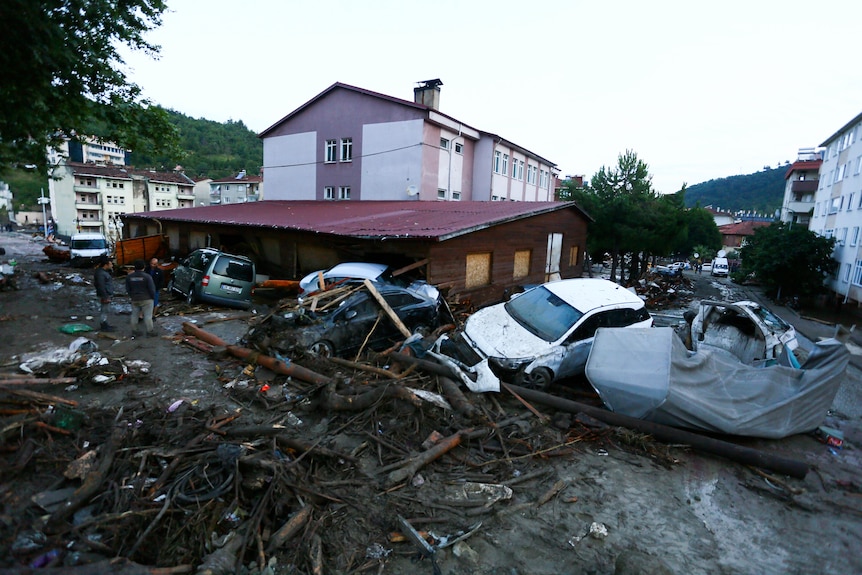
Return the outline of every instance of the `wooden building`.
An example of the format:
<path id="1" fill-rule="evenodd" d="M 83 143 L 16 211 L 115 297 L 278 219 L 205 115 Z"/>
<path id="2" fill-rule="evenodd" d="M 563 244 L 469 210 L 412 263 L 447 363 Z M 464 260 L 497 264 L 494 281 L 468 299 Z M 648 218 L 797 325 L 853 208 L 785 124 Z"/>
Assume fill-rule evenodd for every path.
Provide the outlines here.
<path id="1" fill-rule="evenodd" d="M 395 201 L 335 202 L 308 201 L 266 201 L 122 215 L 124 238 L 161 234 L 168 238 L 171 255 L 179 257 L 201 247 L 213 247 L 250 256 L 257 262 L 258 272 L 274 279 L 298 279 L 308 273 L 345 261 L 383 262 L 397 268 L 414 265 L 418 274 L 453 298 L 482 305 L 499 300 L 521 286 L 582 275 L 589 216 L 574 202 L 441 202 Z"/>

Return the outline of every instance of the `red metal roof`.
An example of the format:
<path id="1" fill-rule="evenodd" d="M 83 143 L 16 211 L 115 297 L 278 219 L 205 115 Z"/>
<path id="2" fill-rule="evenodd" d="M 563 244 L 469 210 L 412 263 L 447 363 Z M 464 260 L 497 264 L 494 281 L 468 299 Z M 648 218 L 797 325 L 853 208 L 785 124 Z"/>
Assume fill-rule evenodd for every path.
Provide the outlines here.
<path id="1" fill-rule="evenodd" d="M 445 202 L 423 201 L 281 201 L 270 200 L 257 202 L 217 205 L 138 213 L 121 215 L 123 219 L 141 219 L 208 224 L 223 224 L 283 229 L 374 239 L 401 238 L 431 239 L 441 241 L 495 225 L 562 209 L 576 209 L 588 220 L 589 216 L 574 202 Z"/>

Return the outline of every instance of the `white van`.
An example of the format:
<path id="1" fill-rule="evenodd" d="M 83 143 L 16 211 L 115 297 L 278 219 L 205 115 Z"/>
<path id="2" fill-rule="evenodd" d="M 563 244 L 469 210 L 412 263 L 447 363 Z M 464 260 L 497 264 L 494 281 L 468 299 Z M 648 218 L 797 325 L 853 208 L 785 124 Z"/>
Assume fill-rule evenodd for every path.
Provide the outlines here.
<path id="1" fill-rule="evenodd" d="M 94 264 L 99 257 L 103 255 L 110 256 L 110 249 L 106 237 L 100 233 L 76 233 L 71 236 L 70 243 L 70 264 L 77 267 Z"/>
<path id="2" fill-rule="evenodd" d="M 729 268 L 728 261 L 726 257 L 715 257 L 712 263 L 711 274 L 713 276 L 722 276 L 727 277 L 729 274 Z"/>

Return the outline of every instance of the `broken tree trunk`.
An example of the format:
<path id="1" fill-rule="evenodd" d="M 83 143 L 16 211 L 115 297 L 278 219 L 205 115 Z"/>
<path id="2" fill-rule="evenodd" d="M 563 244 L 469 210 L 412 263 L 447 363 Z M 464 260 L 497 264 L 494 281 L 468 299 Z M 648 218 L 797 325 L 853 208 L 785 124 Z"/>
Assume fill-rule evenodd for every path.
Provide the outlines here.
<path id="1" fill-rule="evenodd" d="M 318 373 L 293 363 L 287 363 L 240 346 L 228 345 L 225 341 L 189 322 L 184 322 L 182 325 L 184 332 L 210 344 L 224 347 L 230 354 L 242 359 L 252 359 L 256 364 L 261 365 L 276 373 L 293 377 L 309 383 L 323 385 L 331 383 L 331 379 Z"/>
<path id="2" fill-rule="evenodd" d="M 698 450 L 721 456 L 744 464 L 766 469 L 797 478 L 804 478 L 809 468 L 808 464 L 759 451 L 683 430 L 618 414 L 607 410 L 564 399 L 542 392 L 517 386 L 509 385 L 523 398 L 572 413 L 582 412 L 608 424 L 625 427 L 649 434 L 661 441 L 687 444 Z"/>

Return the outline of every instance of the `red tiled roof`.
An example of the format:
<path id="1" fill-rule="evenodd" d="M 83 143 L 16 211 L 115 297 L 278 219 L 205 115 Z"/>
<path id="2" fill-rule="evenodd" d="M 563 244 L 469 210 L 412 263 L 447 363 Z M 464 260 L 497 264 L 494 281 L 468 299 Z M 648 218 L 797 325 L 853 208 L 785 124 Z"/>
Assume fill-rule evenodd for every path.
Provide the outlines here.
<path id="1" fill-rule="evenodd" d="M 121 166 L 88 164 L 90 163 L 67 162 L 67 166 L 71 169 L 74 175 L 87 175 L 120 179 L 131 179 L 133 176 L 144 177 L 150 180 L 167 183 L 174 183 L 184 185 L 192 185 L 195 183 L 184 174 L 175 172 L 160 172 L 148 170 L 144 170 Z"/>
<path id="2" fill-rule="evenodd" d="M 211 183 L 231 183 L 235 182 L 254 183 L 258 183 L 262 182 L 262 177 L 253 175 L 245 175 L 241 177 L 231 176 L 217 179 L 213 179 Z"/>
<path id="3" fill-rule="evenodd" d="M 771 222 L 751 221 L 743 221 L 735 223 L 723 225 L 718 227 L 719 230 L 722 235 L 742 235 L 747 236 L 753 234 L 756 228 L 765 227 L 771 225 Z"/>
<path id="4" fill-rule="evenodd" d="M 800 171 L 811 170 L 818 171 L 823 162 L 824 161 L 817 159 L 819 160 L 811 160 L 797 161 L 789 166 L 785 174 L 785 180 L 789 179 L 794 171 Z"/>
<path id="5" fill-rule="evenodd" d="M 384 240 L 388 238 L 407 238 L 444 240 L 499 224 L 562 209 L 576 209 L 588 220 L 589 216 L 574 202 L 446 202 L 424 201 L 299 201 L 270 200 L 266 201 L 217 205 L 121 215 L 123 219 L 156 219 L 164 221 L 263 227 Z"/>

